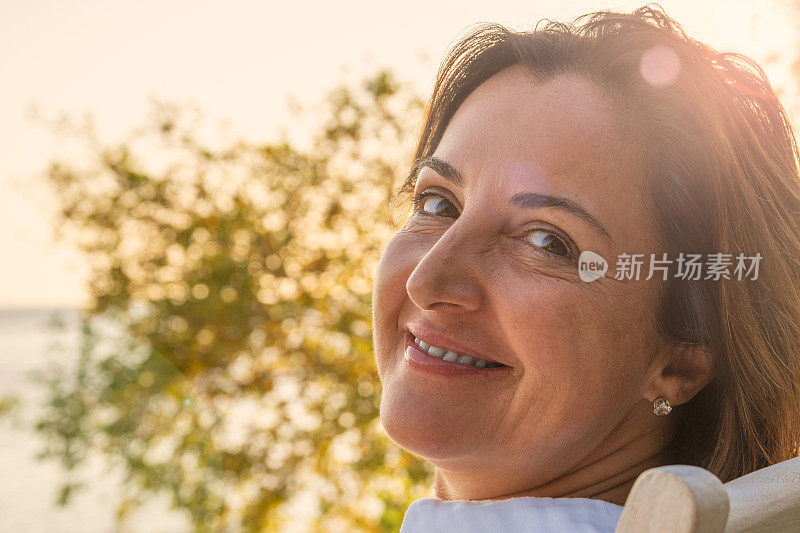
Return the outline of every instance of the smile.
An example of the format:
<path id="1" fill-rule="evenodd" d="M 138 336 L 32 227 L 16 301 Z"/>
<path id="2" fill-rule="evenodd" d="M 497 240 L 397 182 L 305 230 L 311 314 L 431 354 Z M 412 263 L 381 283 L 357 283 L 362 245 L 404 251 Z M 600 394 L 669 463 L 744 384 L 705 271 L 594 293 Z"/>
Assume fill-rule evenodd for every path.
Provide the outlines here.
<path id="1" fill-rule="evenodd" d="M 493 368 L 506 366 L 499 363 L 479 359 L 467 354 L 462 354 L 443 348 L 431 345 L 417 337 L 413 337 L 413 341 L 421 351 L 433 357 L 446 361 L 479 368 Z"/>

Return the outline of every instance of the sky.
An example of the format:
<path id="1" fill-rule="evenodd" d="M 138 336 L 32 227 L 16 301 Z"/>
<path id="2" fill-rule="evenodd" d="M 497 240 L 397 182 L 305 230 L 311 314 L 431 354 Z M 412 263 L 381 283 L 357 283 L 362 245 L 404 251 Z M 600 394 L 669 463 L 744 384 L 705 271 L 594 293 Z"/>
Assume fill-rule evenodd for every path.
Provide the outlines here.
<path id="1" fill-rule="evenodd" d="M 32 108 L 44 117 L 92 115 L 102 140 L 117 141 L 143 120 L 153 99 L 195 105 L 208 121 L 225 122 L 231 133 L 254 142 L 274 141 L 282 127 L 292 128 L 287 96 L 303 104 L 317 104 L 329 90 L 345 81 L 355 81 L 379 68 L 389 67 L 427 98 L 445 50 L 469 25 L 489 20 L 518 29 L 530 28 L 541 18 L 565 21 L 586 12 L 601 9 L 631 10 L 644 2 L 465 0 L 454 1 L 408 0 L 401 2 L 341 0 L 275 2 L 269 1 L 140 0 L 135 2 L 103 0 L 0 0 L 0 267 L 0 307 L 73 307 L 87 304 L 86 278 L 89 272 L 83 257 L 67 243 L 56 242 L 51 234 L 56 201 L 38 179 L 49 163 L 69 150 L 42 122 L 31 118 Z M 797 47 L 798 16 L 790 16 L 791 2 L 775 0 L 666 0 L 660 3 L 693 36 L 718 49 L 742 52 L 761 62 L 778 51 L 783 60 L 763 65 L 775 85 L 788 86 L 788 66 Z"/>

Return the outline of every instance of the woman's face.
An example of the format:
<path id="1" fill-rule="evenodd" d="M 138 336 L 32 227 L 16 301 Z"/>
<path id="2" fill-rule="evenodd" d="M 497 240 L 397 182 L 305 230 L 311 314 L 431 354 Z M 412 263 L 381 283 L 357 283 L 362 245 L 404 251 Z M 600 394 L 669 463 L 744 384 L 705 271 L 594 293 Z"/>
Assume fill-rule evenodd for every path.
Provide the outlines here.
<path id="1" fill-rule="evenodd" d="M 374 290 L 374 340 L 379 375 L 383 385 L 381 421 L 393 441 L 447 471 L 472 473 L 509 491 L 544 482 L 592 462 L 631 441 L 635 433 L 652 429 L 652 382 L 662 348 L 653 326 L 660 278 L 618 281 L 613 278 L 618 253 L 657 253 L 659 245 L 648 225 L 644 186 L 633 145 L 624 140 L 616 113 L 594 84 L 578 76 L 564 75 L 537 85 L 520 66 L 512 66 L 489 79 L 468 96 L 453 117 L 432 157 L 436 159 L 419 171 L 414 194 L 424 194 L 406 225 L 390 240 L 377 269 Z M 578 277 L 578 254 L 588 250 L 603 256 L 610 265 L 605 277 L 589 283 Z M 433 357 L 417 348 L 413 337 L 453 352 L 482 357 L 491 363 L 485 367 Z"/>

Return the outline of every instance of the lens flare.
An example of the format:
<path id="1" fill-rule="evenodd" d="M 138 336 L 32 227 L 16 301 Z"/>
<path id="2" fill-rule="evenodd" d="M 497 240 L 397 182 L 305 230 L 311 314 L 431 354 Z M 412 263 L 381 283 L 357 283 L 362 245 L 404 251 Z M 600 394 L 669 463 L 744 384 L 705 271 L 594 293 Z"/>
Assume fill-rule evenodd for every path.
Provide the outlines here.
<path id="1" fill-rule="evenodd" d="M 652 86 L 657 87 L 661 87 L 669 85 L 674 82 L 678 75 L 680 70 L 680 60 L 676 52 L 670 47 L 663 45 L 659 45 L 651 48 L 644 52 L 641 59 L 640 66 L 640 72 L 643 78 Z"/>

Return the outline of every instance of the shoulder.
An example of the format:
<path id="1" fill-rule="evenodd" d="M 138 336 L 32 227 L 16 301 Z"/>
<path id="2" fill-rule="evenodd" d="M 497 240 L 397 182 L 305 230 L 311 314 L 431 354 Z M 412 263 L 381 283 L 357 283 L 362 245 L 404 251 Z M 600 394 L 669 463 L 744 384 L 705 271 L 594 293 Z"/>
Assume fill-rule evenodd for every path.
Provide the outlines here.
<path id="1" fill-rule="evenodd" d="M 560 498 L 523 497 L 500 500 L 470 501 L 466 500 L 444 501 L 437 498 L 424 498 L 413 502 L 406 512 L 400 532 L 405 533 L 458 531 L 464 533 L 518 531 L 531 533 L 557 531 L 596 532 L 613 532 L 623 510 L 622 506 L 599 500 L 584 498 Z"/>

